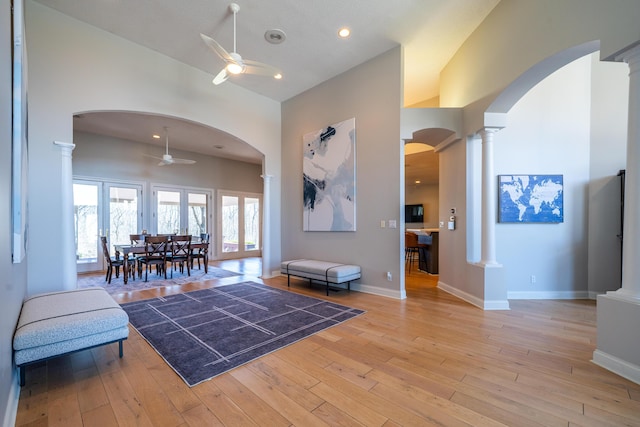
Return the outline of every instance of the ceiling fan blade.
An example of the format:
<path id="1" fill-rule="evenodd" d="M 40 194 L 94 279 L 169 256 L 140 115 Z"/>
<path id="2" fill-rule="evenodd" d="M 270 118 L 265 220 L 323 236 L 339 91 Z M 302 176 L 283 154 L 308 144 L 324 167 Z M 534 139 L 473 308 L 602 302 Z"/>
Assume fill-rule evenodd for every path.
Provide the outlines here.
<path id="1" fill-rule="evenodd" d="M 174 158 L 172 163 L 177 164 L 194 164 L 197 162 L 194 160 Z"/>
<path id="2" fill-rule="evenodd" d="M 269 76 L 273 77 L 282 73 L 279 69 L 270 65 L 266 64 L 256 61 L 244 59 L 243 62 L 245 66 L 245 73 L 249 74 Z"/>
<path id="3" fill-rule="evenodd" d="M 211 49 L 219 56 L 225 61 L 235 62 L 230 54 L 217 42 L 213 39 L 201 33 L 201 37 L 207 46 Z"/>
<path id="4" fill-rule="evenodd" d="M 226 66 L 218 73 L 212 81 L 214 85 L 218 85 L 222 83 L 228 79 L 229 75 L 226 70 Z"/>

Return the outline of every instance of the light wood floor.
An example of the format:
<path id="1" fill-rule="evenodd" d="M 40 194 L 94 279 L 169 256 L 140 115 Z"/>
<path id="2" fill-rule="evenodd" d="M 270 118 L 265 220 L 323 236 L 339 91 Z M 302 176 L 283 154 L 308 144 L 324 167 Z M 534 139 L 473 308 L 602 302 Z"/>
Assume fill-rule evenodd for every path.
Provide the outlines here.
<path id="1" fill-rule="evenodd" d="M 414 271 L 407 280 L 407 299 L 402 301 L 355 292 L 331 292 L 329 300 L 367 310 L 365 314 L 189 389 L 185 384 L 133 329 L 124 346 L 124 358 L 119 360 L 115 344 L 55 359 L 29 369 L 19 402 L 17 426 L 251 426 L 426 426 L 640 426 L 640 387 L 589 362 L 596 343 L 595 303 L 591 301 L 511 301 L 511 311 L 484 311 L 463 302 L 437 288 L 437 277 Z M 260 272 L 259 259 L 216 263 L 223 268 Z M 119 303 L 180 291 L 181 289 L 159 289 L 118 296 Z M 292 291 L 325 299 L 323 287 L 310 288 L 304 280 L 293 280 Z M 183 287 L 182 291 L 250 278 L 245 276 Z M 287 289 L 286 277 L 264 280 L 267 285 Z"/>

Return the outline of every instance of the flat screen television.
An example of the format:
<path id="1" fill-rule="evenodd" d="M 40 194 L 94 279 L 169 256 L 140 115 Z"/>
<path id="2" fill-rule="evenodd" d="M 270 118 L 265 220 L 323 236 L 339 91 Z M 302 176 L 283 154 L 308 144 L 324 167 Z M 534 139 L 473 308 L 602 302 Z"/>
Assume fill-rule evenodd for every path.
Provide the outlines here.
<path id="1" fill-rule="evenodd" d="M 405 205 L 405 223 L 422 223 L 424 219 L 424 210 L 422 204 L 412 204 L 410 205 Z"/>

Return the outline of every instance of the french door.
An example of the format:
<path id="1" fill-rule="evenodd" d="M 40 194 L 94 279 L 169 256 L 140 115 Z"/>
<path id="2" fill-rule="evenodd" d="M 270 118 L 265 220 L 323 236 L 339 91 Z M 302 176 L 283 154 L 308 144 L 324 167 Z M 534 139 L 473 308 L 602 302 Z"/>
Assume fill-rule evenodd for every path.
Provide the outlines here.
<path id="1" fill-rule="evenodd" d="M 220 259 L 229 259 L 253 256 L 261 256 L 261 245 L 262 229 L 261 212 L 262 196 L 259 194 L 218 191 L 218 209 L 217 234 L 217 248 Z"/>
<path id="2" fill-rule="evenodd" d="M 114 254 L 113 244 L 129 243 L 129 235 L 139 233 L 142 223 L 142 185 L 101 181 L 75 179 L 73 183 L 74 203 L 74 220 L 77 266 L 78 272 L 97 271 L 104 269 L 104 260 L 100 237 L 106 236 L 109 247 L 110 255 Z"/>
<path id="3" fill-rule="evenodd" d="M 208 233 L 210 217 L 212 194 L 211 190 L 170 187 L 154 185 L 152 189 L 153 201 L 153 211 L 152 215 L 156 234 L 188 234 L 199 238 L 201 234 Z"/>

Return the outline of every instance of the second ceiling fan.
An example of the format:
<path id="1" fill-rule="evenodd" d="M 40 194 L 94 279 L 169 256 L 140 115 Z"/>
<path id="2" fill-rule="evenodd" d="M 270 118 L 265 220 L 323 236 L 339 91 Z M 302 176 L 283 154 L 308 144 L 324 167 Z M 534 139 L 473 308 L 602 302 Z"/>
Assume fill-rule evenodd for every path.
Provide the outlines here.
<path id="1" fill-rule="evenodd" d="M 250 74 L 268 76 L 278 79 L 282 78 L 281 72 L 275 67 L 260 62 L 242 58 L 237 52 L 236 47 L 236 15 L 240 9 L 239 5 L 235 3 L 231 3 L 229 9 L 233 14 L 234 31 L 233 32 L 233 51 L 229 52 L 222 47 L 219 43 L 212 38 L 201 33 L 201 37 L 207 46 L 225 61 L 226 65 L 215 77 L 212 82 L 216 85 L 219 85 L 228 79 L 231 74 Z"/>

